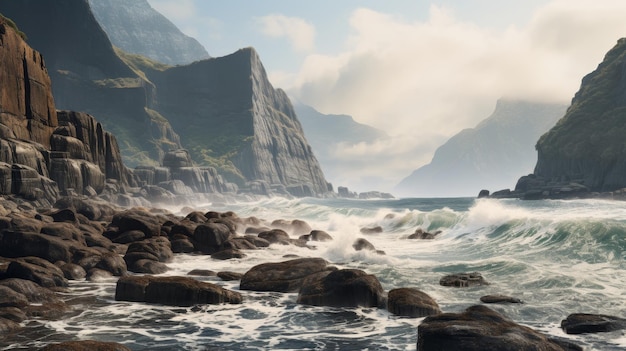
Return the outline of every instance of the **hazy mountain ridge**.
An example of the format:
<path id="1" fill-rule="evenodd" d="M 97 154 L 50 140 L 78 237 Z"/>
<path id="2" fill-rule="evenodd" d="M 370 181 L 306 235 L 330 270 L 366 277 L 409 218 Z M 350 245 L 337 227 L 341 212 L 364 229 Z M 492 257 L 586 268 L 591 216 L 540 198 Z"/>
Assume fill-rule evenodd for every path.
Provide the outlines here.
<path id="1" fill-rule="evenodd" d="M 139 54 L 166 64 L 174 65 L 179 64 L 187 64 L 199 60 L 205 59 L 210 57 L 207 51 L 197 40 L 182 33 L 175 25 L 159 12 L 153 9 L 146 0 L 89 0 L 90 6 L 95 17 L 114 45 L 129 53 Z"/>
<path id="2" fill-rule="evenodd" d="M 563 105 L 500 99 L 492 115 L 478 124 L 475 128 L 466 129 L 458 133 L 437 149 L 430 163 L 416 170 L 397 185 L 394 191 L 402 195 L 427 197 L 436 196 L 462 196 L 475 195 L 479 189 L 487 188 L 496 189 L 511 188 L 519 174 L 531 171 L 536 161 L 536 154 L 532 147 L 539 136 L 551 127 L 563 114 L 567 106 Z"/>

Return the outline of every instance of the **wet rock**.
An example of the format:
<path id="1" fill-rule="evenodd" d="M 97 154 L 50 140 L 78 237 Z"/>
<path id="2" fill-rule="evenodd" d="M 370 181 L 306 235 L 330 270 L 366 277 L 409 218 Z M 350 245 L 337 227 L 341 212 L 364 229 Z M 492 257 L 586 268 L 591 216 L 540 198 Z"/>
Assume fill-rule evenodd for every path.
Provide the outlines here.
<path id="1" fill-rule="evenodd" d="M 443 286 L 458 287 L 468 287 L 486 285 L 490 284 L 484 279 L 480 273 L 476 272 L 470 273 L 457 273 L 445 276 L 441 278 L 439 283 Z"/>
<path id="2" fill-rule="evenodd" d="M 163 263 L 158 261 L 147 259 L 140 259 L 133 262 L 128 268 L 128 270 L 135 273 L 154 274 L 160 274 L 164 273 L 168 270 L 167 266 Z"/>
<path id="3" fill-rule="evenodd" d="M 65 209 L 61 209 L 57 211 L 50 213 L 50 215 L 54 220 L 56 222 L 66 222 L 75 223 L 77 219 L 76 218 L 76 214 L 74 210 L 67 208 Z"/>
<path id="4" fill-rule="evenodd" d="M 61 261 L 70 262 L 72 258 L 72 243 L 59 238 L 39 233 L 29 232 L 22 232 L 5 230 L 0 232 L 0 256 L 9 257 L 13 258 L 31 256 L 43 258 L 51 262 Z"/>
<path id="5" fill-rule="evenodd" d="M 400 288 L 389 290 L 388 297 L 387 307 L 390 312 L 396 315 L 419 318 L 422 317 L 439 314 L 441 311 L 436 301 L 431 297 L 425 293 L 415 288 Z"/>
<path id="6" fill-rule="evenodd" d="M 108 252 L 103 254 L 102 255 L 100 261 L 96 264 L 95 268 L 98 268 L 106 271 L 116 276 L 120 276 L 126 274 L 127 270 L 127 266 L 125 260 L 119 255 L 115 253 Z"/>
<path id="7" fill-rule="evenodd" d="M 175 306 L 191 306 L 197 304 L 218 304 L 225 303 L 238 304 L 242 302 L 242 297 L 239 293 L 222 288 L 214 284 L 198 281 L 194 279 L 186 277 L 165 277 L 143 276 L 130 276 L 121 278 L 117 283 L 115 299 L 119 301 L 128 301 L 154 303 Z"/>
<path id="8" fill-rule="evenodd" d="M 221 245 L 231 237 L 231 232 L 227 225 L 220 223 L 205 223 L 197 226 L 193 234 L 193 238 L 197 248 L 206 253 L 212 253 L 217 251 Z"/>
<path id="9" fill-rule="evenodd" d="M 58 267 L 62 270 L 62 271 L 66 279 L 71 280 L 78 280 L 83 279 L 85 278 L 87 273 L 86 272 L 84 268 L 79 265 L 71 263 L 66 263 Z"/>
<path id="10" fill-rule="evenodd" d="M 365 227 L 360 229 L 360 232 L 364 234 L 376 234 L 381 233 L 383 232 L 383 228 L 380 226 L 376 226 L 372 227 Z"/>
<path id="11" fill-rule="evenodd" d="M 426 317 L 418 328 L 417 351 L 444 350 L 481 351 L 515 351 L 519 350 L 538 351 L 566 351 L 582 350 L 582 348 L 568 342 L 553 339 L 530 328 L 517 324 L 485 306 L 478 305 L 470 307 L 462 313 L 447 313 Z"/>
<path id="12" fill-rule="evenodd" d="M 0 318 L 2 318 L 10 320 L 17 323 L 20 323 L 29 317 L 19 308 L 15 307 L 0 307 Z"/>
<path id="13" fill-rule="evenodd" d="M 19 308 L 27 306 L 29 303 L 28 299 L 23 295 L 6 286 L 0 285 L 0 307 L 15 307 Z"/>
<path id="14" fill-rule="evenodd" d="M 91 268 L 87 273 L 86 280 L 93 282 L 99 282 L 106 281 L 113 278 L 113 276 L 111 272 L 102 269 L 96 268 Z"/>
<path id="15" fill-rule="evenodd" d="M 247 235 L 246 234 L 245 239 L 252 243 L 258 248 L 268 247 L 270 246 L 270 242 L 269 241 L 259 237 L 255 235 Z"/>
<path id="16" fill-rule="evenodd" d="M 129 244 L 133 242 L 140 241 L 146 238 L 146 236 L 144 232 L 139 230 L 129 230 L 131 231 L 126 231 L 121 233 L 112 239 L 111 241 L 115 243 L 124 244 Z"/>
<path id="17" fill-rule="evenodd" d="M 300 240 L 301 239 L 308 241 L 324 242 L 331 241 L 333 240 L 332 236 L 326 232 L 321 230 L 313 230 L 308 234 L 300 236 Z"/>
<path id="18" fill-rule="evenodd" d="M 211 276 L 215 276 L 218 274 L 215 272 L 210 270 L 202 269 L 195 269 L 187 273 L 187 275 L 206 276 L 206 277 Z"/>
<path id="19" fill-rule="evenodd" d="M 318 274 L 311 276 L 304 281 L 298 295 L 297 303 L 310 305 L 340 307 L 385 307 L 385 302 L 384 291 L 378 279 L 373 275 L 368 274 L 361 270 L 355 269 L 343 269 Z"/>
<path id="20" fill-rule="evenodd" d="M 259 238 L 266 240 L 271 244 L 275 244 L 290 245 L 290 237 L 287 232 L 281 229 L 273 229 L 273 230 L 262 232 L 258 234 Z"/>
<path id="21" fill-rule="evenodd" d="M 230 239 L 221 245 L 220 249 L 223 250 L 229 249 L 236 250 L 254 250 L 259 248 L 255 244 L 255 240 L 248 237 L 231 237 Z M 256 239 L 263 240 L 258 238 Z"/>
<path id="22" fill-rule="evenodd" d="M 250 227 L 246 228 L 245 233 L 246 234 L 258 234 L 265 231 L 270 231 L 271 229 L 271 228 L 264 226 L 260 227 Z"/>
<path id="23" fill-rule="evenodd" d="M 147 238 L 158 236 L 161 234 L 161 224 L 158 218 L 154 215 L 142 209 L 135 208 L 117 213 L 113 216 L 111 224 L 114 226 L 118 227 L 120 232 L 124 232 L 134 230 L 142 231 Z"/>
<path id="24" fill-rule="evenodd" d="M 367 240 L 363 238 L 359 238 L 353 243 L 353 247 L 356 251 L 360 251 L 363 250 L 377 252 L 375 253 L 383 255 L 386 253 L 385 252 L 381 250 L 377 250 L 372 243 Z"/>
<path id="25" fill-rule="evenodd" d="M 515 303 L 522 304 L 524 303 L 520 299 L 508 296 L 502 295 L 487 295 L 482 297 L 481 296 L 480 301 L 484 303 Z"/>
<path id="26" fill-rule="evenodd" d="M 195 251 L 195 247 L 194 245 L 189 239 L 185 238 L 177 238 L 171 240 L 171 248 L 173 253 L 191 253 Z"/>
<path id="27" fill-rule="evenodd" d="M 216 275 L 224 281 L 232 281 L 241 280 L 243 276 L 243 274 L 235 272 L 226 271 L 222 271 L 220 272 Z"/>
<path id="28" fill-rule="evenodd" d="M 288 292 L 295 292 L 299 290 L 304 280 L 308 277 L 317 273 L 337 270 L 325 260 L 320 258 L 300 258 L 282 262 L 261 264 L 253 267 L 244 274 L 241 280 L 240 287 L 241 290 L 265 291 Z"/>
<path id="29" fill-rule="evenodd" d="M 433 233 L 426 232 L 424 231 L 420 228 L 418 228 L 414 233 L 408 236 L 408 239 L 424 239 L 428 240 L 433 239 L 438 235 L 441 234 L 441 231 L 437 231 Z"/>
<path id="30" fill-rule="evenodd" d="M 236 258 L 245 258 L 246 256 L 245 254 L 240 251 L 236 249 L 225 249 L 211 254 L 211 258 L 219 260 L 226 260 Z"/>
<path id="31" fill-rule="evenodd" d="M 0 318 L 0 333 L 4 335 L 18 330 L 21 329 L 21 325 L 13 320 L 1 317 Z"/>
<path id="32" fill-rule="evenodd" d="M 106 342 L 86 340 L 82 340 L 80 341 L 69 341 L 55 344 L 51 344 L 44 347 L 39 351 L 131 351 L 131 349 L 121 344 L 116 343 L 112 342 Z"/>
<path id="33" fill-rule="evenodd" d="M 27 257 L 11 262 L 8 267 L 5 276 L 8 278 L 17 278 L 32 281 L 43 287 L 51 288 L 58 287 L 67 287 L 68 283 L 64 276 L 63 272 L 57 267 L 45 260 L 35 257 Z"/>
<path id="34" fill-rule="evenodd" d="M 577 313 L 575 314 L 570 314 L 566 319 L 561 321 L 561 328 L 568 334 L 576 334 L 591 333 L 608 332 L 626 329 L 626 319 L 613 316 L 594 314 Z"/>

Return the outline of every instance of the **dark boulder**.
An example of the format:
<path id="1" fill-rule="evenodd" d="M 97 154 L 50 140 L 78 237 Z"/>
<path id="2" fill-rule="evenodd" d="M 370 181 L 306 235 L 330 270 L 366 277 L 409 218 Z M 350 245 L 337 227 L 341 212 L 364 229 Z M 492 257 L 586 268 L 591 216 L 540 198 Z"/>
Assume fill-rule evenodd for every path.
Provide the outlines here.
<path id="1" fill-rule="evenodd" d="M 91 268 L 87 273 L 86 279 L 87 281 L 96 282 L 100 282 L 109 280 L 113 278 L 113 276 L 111 272 L 102 269 L 96 268 Z"/>
<path id="2" fill-rule="evenodd" d="M 258 236 L 260 238 L 266 240 L 272 244 L 276 244 L 276 243 L 284 245 L 288 245 L 290 242 L 290 237 L 287 232 L 281 229 L 272 229 L 272 230 L 259 233 Z"/>
<path id="3" fill-rule="evenodd" d="M 127 231 L 120 233 L 111 240 L 112 242 L 122 244 L 129 244 L 133 242 L 140 241 L 146 238 L 146 236 L 144 232 L 140 230 L 129 230 L 131 231 Z"/>
<path id="4" fill-rule="evenodd" d="M 425 293 L 415 288 L 400 288 L 389 290 L 388 297 L 387 307 L 390 312 L 396 315 L 419 318 L 427 316 L 439 314 L 441 311 L 436 301 L 431 297 Z"/>
<path id="5" fill-rule="evenodd" d="M 193 238 L 197 248 L 206 253 L 212 253 L 217 251 L 221 245 L 231 237 L 231 232 L 228 226 L 222 223 L 205 223 L 197 226 L 193 234 Z"/>
<path id="6" fill-rule="evenodd" d="M 142 231 L 147 238 L 158 236 L 161 234 L 161 224 L 159 220 L 155 215 L 142 209 L 134 208 L 116 214 L 113 216 L 111 224 L 114 226 L 118 227 L 120 232 L 124 232 L 134 230 Z"/>
<path id="7" fill-rule="evenodd" d="M 66 279 L 71 280 L 77 280 L 84 279 L 86 276 L 86 272 L 84 268 L 79 265 L 71 263 L 66 263 L 58 267 L 63 271 L 63 273 Z"/>
<path id="8" fill-rule="evenodd" d="M 512 297 L 503 295 L 487 295 L 482 297 L 481 296 L 480 301 L 484 303 L 514 303 L 523 304 L 523 301 L 517 298 Z"/>
<path id="9" fill-rule="evenodd" d="M 426 317 L 418 328 L 417 351 L 449 350 L 472 351 L 568 351 L 581 350 L 583 349 L 568 342 L 555 340 L 530 328 L 518 324 L 508 319 L 487 307 L 478 305 L 470 307 L 462 313 L 447 313 Z"/>
<path id="10" fill-rule="evenodd" d="M 10 263 L 5 274 L 6 278 L 17 278 L 32 281 L 43 287 L 51 288 L 58 287 L 67 287 L 68 283 L 60 269 L 49 262 L 40 258 L 34 257 L 25 257 Z"/>
<path id="11" fill-rule="evenodd" d="M 77 221 L 76 216 L 76 214 L 74 210 L 67 208 L 63 209 L 61 209 L 57 211 L 50 213 L 50 215 L 54 220 L 56 222 L 68 222 L 73 223 Z"/>
<path id="12" fill-rule="evenodd" d="M 0 232 L 0 256 L 9 257 L 13 258 L 31 256 L 43 258 L 51 262 L 64 261 L 69 263 L 72 259 L 72 242 L 52 236 L 39 233 L 13 231 L 5 230 Z"/>
<path id="13" fill-rule="evenodd" d="M 321 230 L 313 230 L 308 234 L 300 236 L 300 240 L 301 239 L 308 241 L 324 242 L 331 241 L 333 240 L 332 236 L 326 232 Z"/>
<path id="14" fill-rule="evenodd" d="M 175 306 L 190 306 L 198 304 L 214 304 L 227 303 L 238 304 L 242 302 L 242 297 L 239 293 L 222 288 L 217 285 L 199 281 L 188 277 L 165 277 L 143 276 L 129 276 L 121 278 L 117 283 L 115 299 L 119 301 L 128 301 L 154 303 Z"/>
<path id="15" fill-rule="evenodd" d="M 384 255 L 385 253 L 384 251 L 378 250 L 376 249 L 372 243 L 367 240 L 363 238 L 359 238 L 352 244 L 353 248 L 357 251 L 365 250 L 366 251 L 372 251 L 377 253 L 378 254 Z"/>
<path id="16" fill-rule="evenodd" d="M 133 261 L 131 265 L 128 269 L 132 272 L 136 273 L 153 274 L 161 274 L 167 272 L 168 268 L 164 263 L 153 260 L 147 259 L 138 259 L 140 260 Z"/>
<path id="17" fill-rule="evenodd" d="M 443 286 L 460 287 L 468 287 L 486 285 L 490 284 L 484 279 L 480 273 L 476 272 L 470 273 L 457 273 L 445 276 L 441 278 L 439 283 Z"/>
<path id="18" fill-rule="evenodd" d="M 204 269 L 195 269 L 187 273 L 187 275 L 206 276 L 206 277 L 211 276 L 215 276 L 218 274 L 215 272 L 210 270 Z"/>
<path id="19" fill-rule="evenodd" d="M 29 303 L 28 299 L 22 294 L 15 291 L 9 287 L 0 285 L 0 307 L 4 308 L 5 307 L 12 307 L 21 308 L 27 306 Z"/>
<path id="20" fill-rule="evenodd" d="M 44 347 L 39 351 L 131 351 L 131 349 L 121 344 L 116 343 L 112 342 L 106 342 L 87 340 L 82 340 L 80 341 L 69 341 L 55 344 L 51 344 Z"/>
<path id="21" fill-rule="evenodd" d="M 174 238 L 176 239 L 171 239 L 171 248 L 173 253 L 191 253 L 195 251 L 195 247 L 194 245 L 189 239 L 185 238 Z"/>
<path id="22" fill-rule="evenodd" d="M 437 231 L 433 233 L 426 232 L 424 231 L 420 228 L 418 228 L 414 233 L 408 236 L 408 239 L 429 239 L 427 240 L 434 239 L 437 235 L 441 234 L 441 231 Z"/>
<path id="23" fill-rule="evenodd" d="M 2 317 L 0 317 L 0 334 L 5 335 L 12 332 L 17 331 L 21 329 L 21 325 L 17 322 L 13 321 L 13 320 Z"/>
<path id="24" fill-rule="evenodd" d="M 247 256 L 246 255 L 237 249 L 225 249 L 211 254 L 211 258 L 219 260 L 226 260 L 236 258 L 244 258 Z"/>
<path id="25" fill-rule="evenodd" d="M 338 307 L 384 307 L 386 304 L 383 288 L 377 278 L 373 275 L 368 274 L 361 270 L 355 269 L 343 269 L 326 273 L 314 275 L 304 281 L 298 295 L 297 303 L 310 305 Z"/>
<path id="26" fill-rule="evenodd" d="M 325 260 L 320 258 L 301 258 L 287 261 L 274 263 L 265 263 L 253 267 L 244 274 L 241 280 L 240 287 L 241 290 L 265 291 L 288 292 L 297 292 L 306 278 L 314 274 L 336 270 L 336 268 L 332 266 Z"/>
<path id="27" fill-rule="evenodd" d="M 576 334 L 591 333 L 608 332 L 626 329 L 626 319 L 612 316 L 593 314 L 577 313 L 575 314 L 570 314 L 566 319 L 561 321 L 561 328 L 568 334 Z"/>
<path id="28" fill-rule="evenodd" d="M 224 281 L 232 281 L 241 280 L 243 276 L 243 274 L 235 272 L 226 271 L 222 271 L 217 273 L 217 276 L 223 280 Z"/>

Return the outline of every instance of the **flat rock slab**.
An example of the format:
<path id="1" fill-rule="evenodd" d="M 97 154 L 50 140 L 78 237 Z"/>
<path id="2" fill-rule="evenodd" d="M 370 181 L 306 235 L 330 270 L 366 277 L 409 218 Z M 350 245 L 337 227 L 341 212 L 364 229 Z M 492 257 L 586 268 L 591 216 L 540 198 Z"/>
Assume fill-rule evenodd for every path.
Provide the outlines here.
<path id="1" fill-rule="evenodd" d="M 517 298 L 504 295 L 487 295 L 482 297 L 481 296 L 480 301 L 484 303 L 513 303 L 522 304 L 525 303 L 521 300 Z"/>
<path id="2" fill-rule="evenodd" d="M 480 273 L 476 272 L 471 273 L 456 273 L 449 275 L 445 276 L 441 278 L 439 283 L 443 286 L 460 287 L 468 287 L 486 285 L 490 284 L 484 279 Z"/>

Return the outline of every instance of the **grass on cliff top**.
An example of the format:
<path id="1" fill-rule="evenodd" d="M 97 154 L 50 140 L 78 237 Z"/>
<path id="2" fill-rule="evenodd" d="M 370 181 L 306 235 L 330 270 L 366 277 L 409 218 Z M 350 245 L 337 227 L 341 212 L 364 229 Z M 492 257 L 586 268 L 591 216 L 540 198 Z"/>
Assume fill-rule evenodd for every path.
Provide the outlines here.
<path id="1" fill-rule="evenodd" d="M 13 20 L 5 16 L 1 13 L 0 14 L 0 18 L 7 22 L 8 25 L 15 30 L 18 35 L 25 41 L 28 39 L 25 33 L 20 30 L 19 29 L 16 24 Z"/>
<path id="2" fill-rule="evenodd" d="M 170 65 L 164 64 L 141 55 L 128 53 L 119 48 L 114 45 L 114 49 L 118 57 L 124 61 L 134 72 L 147 81 L 151 81 L 147 77 L 145 71 L 149 70 L 156 71 L 163 71 L 171 67 Z"/>

